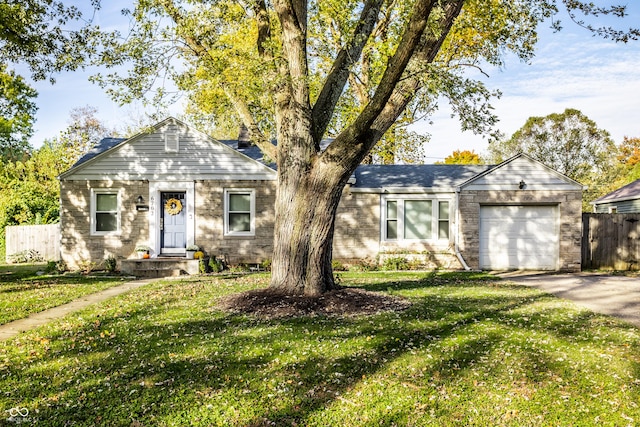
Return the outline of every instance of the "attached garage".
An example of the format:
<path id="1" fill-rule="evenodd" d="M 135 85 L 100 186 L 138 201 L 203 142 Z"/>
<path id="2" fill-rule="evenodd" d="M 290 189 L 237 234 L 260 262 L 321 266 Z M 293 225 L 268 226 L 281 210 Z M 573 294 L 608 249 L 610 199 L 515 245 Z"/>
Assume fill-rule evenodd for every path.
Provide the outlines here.
<path id="1" fill-rule="evenodd" d="M 559 211 L 558 206 L 544 205 L 505 205 L 501 206 L 480 206 L 480 269 L 492 270 L 525 269 L 530 270 L 557 270 L 559 263 Z"/>
<path id="2" fill-rule="evenodd" d="M 524 154 L 520 154 L 470 179 L 458 187 L 457 206 L 458 233 L 455 237 L 457 253 L 468 268 L 487 270 L 547 270 L 580 271 L 582 220 L 582 196 L 583 186 Z"/>

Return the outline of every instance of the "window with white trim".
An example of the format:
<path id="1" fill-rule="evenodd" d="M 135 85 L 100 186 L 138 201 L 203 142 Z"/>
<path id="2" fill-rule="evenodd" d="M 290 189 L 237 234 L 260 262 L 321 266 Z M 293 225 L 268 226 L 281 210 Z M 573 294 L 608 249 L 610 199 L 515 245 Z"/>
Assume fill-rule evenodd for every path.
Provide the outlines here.
<path id="1" fill-rule="evenodd" d="M 396 197 L 388 196 L 383 198 L 382 212 L 383 232 L 383 241 L 398 241 L 411 240 L 416 241 L 439 240 L 448 240 L 450 232 L 450 204 L 448 200 L 441 200 L 407 196 L 400 196 Z"/>
<path id="2" fill-rule="evenodd" d="M 101 190 L 93 189 L 91 199 L 91 235 L 101 235 L 116 234 L 120 232 L 120 195 L 118 190 L 109 189 Z"/>
<path id="3" fill-rule="evenodd" d="M 450 222 L 450 218 L 449 201 L 438 201 L 438 219 L 437 217 L 438 225 L 438 239 L 449 239 Z"/>
<path id="4" fill-rule="evenodd" d="M 224 235 L 251 236 L 255 235 L 255 190 L 251 189 L 228 189 L 224 191 Z"/>

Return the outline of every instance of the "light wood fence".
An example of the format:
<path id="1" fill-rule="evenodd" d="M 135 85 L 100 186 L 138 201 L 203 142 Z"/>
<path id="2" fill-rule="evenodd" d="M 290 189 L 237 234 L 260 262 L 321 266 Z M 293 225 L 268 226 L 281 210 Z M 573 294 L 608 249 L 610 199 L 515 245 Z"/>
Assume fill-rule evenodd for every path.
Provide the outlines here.
<path id="1" fill-rule="evenodd" d="M 583 213 L 582 261 L 582 269 L 588 269 L 640 270 L 640 214 L 605 214 Z"/>
<path id="2" fill-rule="evenodd" d="M 49 224 L 45 225 L 6 226 L 6 261 L 9 262 L 13 255 L 25 251 L 36 251 L 39 256 L 45 261 L 56 261 L 60 259 L 60 224 Z"/>

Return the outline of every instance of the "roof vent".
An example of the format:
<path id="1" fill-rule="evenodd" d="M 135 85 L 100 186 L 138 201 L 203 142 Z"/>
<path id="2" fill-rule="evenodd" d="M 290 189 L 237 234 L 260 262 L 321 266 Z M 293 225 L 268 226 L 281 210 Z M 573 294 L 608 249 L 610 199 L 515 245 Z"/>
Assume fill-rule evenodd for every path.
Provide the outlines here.
<path id="1" fill-rule="evenodd" d="M 179 137 L 177 133 L 167 133 L 163 136 L 165 136 L 165 151 L 168 152 L 179 152 Z"/>
<path id="2" fill-rule="evenodd" d="M 238 148 L 247 148 L 251 146 L 252 145 L 249 132 L 247 128 L 244 124 L 242 124 L 239 132 L 238 139 Z"/>

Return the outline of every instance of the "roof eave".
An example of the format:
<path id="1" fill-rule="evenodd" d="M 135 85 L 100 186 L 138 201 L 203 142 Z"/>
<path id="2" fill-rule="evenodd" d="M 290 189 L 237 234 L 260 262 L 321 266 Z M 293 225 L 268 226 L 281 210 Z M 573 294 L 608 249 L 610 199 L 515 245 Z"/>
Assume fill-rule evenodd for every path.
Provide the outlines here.
<path id="1" fill-rule="evenodd" d="M 639 195 L 623 197 L 610 199 L 605 199 L 603 200 L 599 199 L 591 202 L 589 203 L 593 205 L 600 204 L 605 204 L 621 202 L 630 201 L 640 199 L 640 193 Z"/>
<path id="2" fill-rule="evenodd" d="M 454 193 L 457 189 L 454 187 L 381 187 L 350 187 L 351 192 L 371 193 L 390 194 L 425 194 L 448 193 Z"/>
<path id="3" fill-rule="evenodd" d="M 529 155 L 525 153 L 518 153 L 510 158 L 497 165 L 496 165 L 477 175 L 469 179 L 460 185 L 460 190 L 477 180 L 499 169 L 521 157 L 523 157 L 541 166 L 551 173 L 559 177 L 568 182 L 580 187 L 584 190 L 585 186 L 569 177 L 553 169 L 541 162 L 535 159 Z"/>

